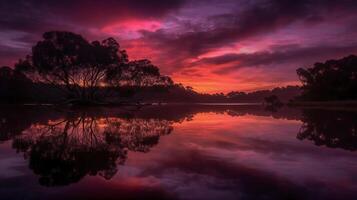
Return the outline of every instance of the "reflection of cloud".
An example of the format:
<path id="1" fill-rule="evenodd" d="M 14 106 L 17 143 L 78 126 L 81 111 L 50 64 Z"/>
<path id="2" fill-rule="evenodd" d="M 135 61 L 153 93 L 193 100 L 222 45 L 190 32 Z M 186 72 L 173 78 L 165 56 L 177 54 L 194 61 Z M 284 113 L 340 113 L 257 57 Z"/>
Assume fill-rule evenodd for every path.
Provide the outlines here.
<path id="1" fill-rule="evenodd" d="M 345 176 L 344 172 L 337 170 L 333 167 L 330 168 L 325 166 L 329 159 L 340 163 L 347 161 L 340 158 L 345 154 L 328 154 L 325 158 L 321 159 L 323 151 L 311 156 L 314 158 L 305 158 L 310 156 L 310 152 L 317 151 L 313 148 L 302 149 L 307 146 L 299 147 L 286 144 L 285 150 L 281 142 L 274 143 L 275 147 L 271 147 L 272 143 L 267 142 L 266 147 L 262 148 L 254 146 L 262 146 L 261 141 L 258 142 L 252 141 L 246 146 L 240 149 L 224 151 L 225 147 L 205 143 L 206 139 L 202 138 L 203 142 L 196 140 L 190 141 L 197 145 L 189 145 L 177 144 L 179 147 L 175 149 L 171 148 L 167 152 L 164 148 L 161 154 L 170 154 L 170 156 L 161 155 L 156 157 L 147 158 L 147 161 L 142 163 L 143 172 L 135 175 L 143 178 L 152 177 L 159 179 L 162 186 L 179 194 L 181 198 L 196 199 L 235 199 L 239 197 L 245 199 L 258 199 L 264 197 L 271 199 L 314 199 L 314 195 L 319 198 L 330 199 L 336 199 L 341 195 L 345 195 L 346 199 L 353 199 L 354 191 L 351 185 L 347 187 L 339 185 L 338 181 Z M 317 187 L 322 190 L 326 190 L 332 187 L 336 188 L 327 194 L 316 190 Z M 178 137 L 170 141 L 182 141 Z M 285 159 L 276 157 L 285 154 Z M 346 170 L 351 165 L 344 165 Z M 336 174 L 329 174 L 333 169 Z M 269 149 L 268 153 L 263 150 Z M 288 152 L 283 152 L 288 148 Z M 352 159 L 352 155 L 347 159 Z M 204 137 L 210 137 L 210 134 Z M 336 157 L 340 159 L 332 159 Z M 315 171 L 319 168 L 319 172 Z"/>
<path id="2" fill-rule="evenodd" d="M 148 168 L 141 173 L 143 177 L 154 175 L 160 179 L 162 184 L 180 194 L 181 198 L 188 199 L 212 199 L 222 198 L 229 199 L 241 198 L 246 199 L 251 199 L 260 198 L 264 196 L 274 199 L 282 199 L 292 197 L 303 198 L 304 194 L 304 190 L 301 186 L 269 173 L 257 170 L 222 160 L 195 150 L 188 150 L 181 154 L 177 154 L 173 157 L 160 161 L 159 167 Z"/>
<path id="3" fill-rule="evenodd" d="M 175 127 L 175 134 L 165 141 L 167 146 L 161 145 L 161 153 L 147 158 L 140 165 L 144 169 L 141 175 L 144 179 L 153 176 L 160 180 L 164 186 L 186 197 L 186 194 L 197 199 L 203 196 L 205 200 L 207 197 L 226 199 L 235 199 L 240 195 L 246 195 L 246 198 L 258 198 L 265 194 L 273 199 L 285 199 L 284 192 L 291 194 L 300 193 L 294 196 L 298 199 L 312 199 L 317 198 L 336 199 L 343 195 L 347 199 L 351 199 L 355 196 L 353 188 L 355 183 L 350 175 L 354 173 L 354 155 L 344 151 L 336 151 L 332 149 L 319 148 L 308 143 L 303 143 L 296 140 L 296 132 L 301 125 L 298 121 L 273 120 L 269 117 L 263 117 L 245 116 L 232 118 L 219 115 L 206 113 L 207 116 L 202 118 L 204 122 L 200 123 L 201 118 L 195 117 L 191 120 Z M 218 119 L 218 123 L 214 123 L 214 119 Z M 265 120 L 273 123 L 264 123 Z M 324 189 L 330 192 L 323 193 Z M 208 123 L 210 118 L 213 123 Z"/>

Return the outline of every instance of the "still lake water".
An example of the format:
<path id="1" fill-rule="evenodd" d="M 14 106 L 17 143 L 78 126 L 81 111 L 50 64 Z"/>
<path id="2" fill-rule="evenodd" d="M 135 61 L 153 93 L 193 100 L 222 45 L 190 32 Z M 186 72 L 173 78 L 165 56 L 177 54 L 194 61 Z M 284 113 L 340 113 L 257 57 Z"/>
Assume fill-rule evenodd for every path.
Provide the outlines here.
<path id="1" fill-rule="evenodd" d="M 108 108 L 64 111 L 43 107 L 0 108 L 0 199 L 8 200 L 15 199 L 200 199 L 204 200 L 215 199 L 225 200 L 234 199 L 357 199 L 357 113 L 345 111 L 305 110 L 286 108 L 270 111 L 258 106 L 214 105 L 167 105 L 146 107 L 137 110 L 133 108 Z"/>

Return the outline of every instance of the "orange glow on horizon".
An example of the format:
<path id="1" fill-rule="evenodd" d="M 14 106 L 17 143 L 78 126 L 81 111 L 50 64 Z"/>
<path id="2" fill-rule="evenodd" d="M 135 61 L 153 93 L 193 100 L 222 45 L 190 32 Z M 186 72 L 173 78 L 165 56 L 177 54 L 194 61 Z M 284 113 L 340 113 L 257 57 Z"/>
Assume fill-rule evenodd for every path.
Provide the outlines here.
<path id="1" fill-rule="evenodd" d="M 281 84 L 267 83 L 258 82 L 254 83 L 239 83 L 235 82 L 229 83 L 225 82 L 211 81 L 201 82 L 201 81 L 188 78 L 177 78 L 177 80 L 174 76 L 173 78 L 175 82 L 183 84 L 185 86 L 189 86 L 193 88 L 196 92 L 212 94 L 217 93 L 221 93 L 221 92 L 225 94 L 230 92 L 232 91 L 251 92 L 261 90 L 270 90 L 279 87 L 291 86 L 300 85 L 300 82 L 296 81 L 286 82 Z"/>
<path id="2" fill-rule="evenodd" d="M 231 73 L 226 75 L 220 75 L 209 72 L 204 68 L 195 68 L 195 73 L 199 74 L 199 76 L 193 76 L 180 73 L 175 73 L 171 75 L 171 76 L 176 83 L 180 83 L 186 86 L 191 86 L 194 90 L 198 92 L 211 94 L 218 93 L 228 93 L 232 91 L 252 92 L 259 90 L 269 90 L 278 87 L 301 85 L 299 81 L 288 81 L 270 80 L 272 78 L 270 74 L 261 73 L 258 69 L 252 68 L 248 70 L 243 70 L 237 71 L 240 73 Z"/>

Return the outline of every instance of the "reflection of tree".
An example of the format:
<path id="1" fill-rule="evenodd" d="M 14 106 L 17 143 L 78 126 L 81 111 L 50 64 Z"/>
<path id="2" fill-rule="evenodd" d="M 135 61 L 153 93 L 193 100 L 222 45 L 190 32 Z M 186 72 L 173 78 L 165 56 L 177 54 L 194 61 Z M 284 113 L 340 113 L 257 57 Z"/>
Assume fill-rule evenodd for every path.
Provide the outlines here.
<path id="1" fill-rule="evenodd" d="M 161 135 L 169 134 L 172 130 L 171 122 L 166 120 L 146 119 L 148 120 L 136 119 L 134 118 L 125 120 L 116 118 L 109 120 L 108 128 L 106 126 L 106 132 L 119 132 L 120 140 L 122 145 L 132 151 L 148 152 L 150 148 L 157 144 Z"/>
<path id="2" fill-rule="evenodd" d="M 87 175 L 99 175 L 107 179 L 113 178 L 117 171 L 117 165 L 125 162 L 128 150 L 133 151 L 137 151 L 148 152 L 151 147 L 158 143 L 159 137 L 162 135 L 168 134 L 173 130 L 170 121 L 151 119 L 152 120 L 136 119 L 106 118 L 99 118 L 82 115 L 68 118 L 62 120 L 50 121 L 45 124 L 33 124 L 19 136 L 15 137 L 13 143 L 13 147 L 19 151 L 24 153 L 25 158 L 29 160 L 29 166 L 36 174 L 40 175 L 40 183 L 48 186 L 61 185 L 65 185 L 76 182 Z"/>
<path id="3" fill-rule="evenodd" d="M 357 113 L 351 112 L 344 112 L 317 110 L 304 110 L 302 120 L 303 124 L 297 136 L 297 138 L 301 140 L 306 139 L 312 140 L 316 145 L 325 145 L 328 147 L 337 148 L 341 148 L 353 151 L 357 149 Z"/>

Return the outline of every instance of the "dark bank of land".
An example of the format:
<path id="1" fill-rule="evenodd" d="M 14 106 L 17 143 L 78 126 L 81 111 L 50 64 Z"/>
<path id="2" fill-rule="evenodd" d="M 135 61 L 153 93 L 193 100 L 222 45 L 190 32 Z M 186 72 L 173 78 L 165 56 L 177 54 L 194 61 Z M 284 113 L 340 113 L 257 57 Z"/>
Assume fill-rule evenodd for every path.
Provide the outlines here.
<path id="1" fill-rule="evenodd" d="M 302 93 L 288 104 L 292 106 L 317 107 L 325 107 L 329 108 L 338 107 L 344 107 L 348 109 L 357 108 L 357 57 L 353 55 L 347 57 L 337 60 L 329 60 L 323 63 L 315 63 L 312 67 L 306 68 L 301 68 L 297 69 L 298 76 L 302 84 L 301 89 Z"/>
<path id="2" fill-rule="evenodd" d="M 352 55 L 338 60 L 329 60 L 324 63 L 316 63 L 311 67 L 297 69 L 297 74 L 301 82 L 301 86 L 278 87 L 271 90 L 262 90 L 251 92 L 234 91 L 227 93 L 206 94 L 195 91 L 191 87 L 176 83 L 169 77 L 161 74 L 159 68 L 146 59 L 142 60 L 130 60 L 125 50 L 121 49 L 119 44 L 114 38 L 109 38 L 102 41 L 88 41 L 80 35 L 69 32 L 54 31 L 43 33 L 43 39 L 34 45 L 30 54 L 16 63 L 14 67 L 0 67 L 0 104 L 55 104 L 61 106 L 71 105 L 92 106 L 121 106 L 130 105 L 139 106 L 170 103 L 260 103 L 273 110 L 286 104 L 290 106 L 351 107 L 357 107 L 357 56 Z"/>

